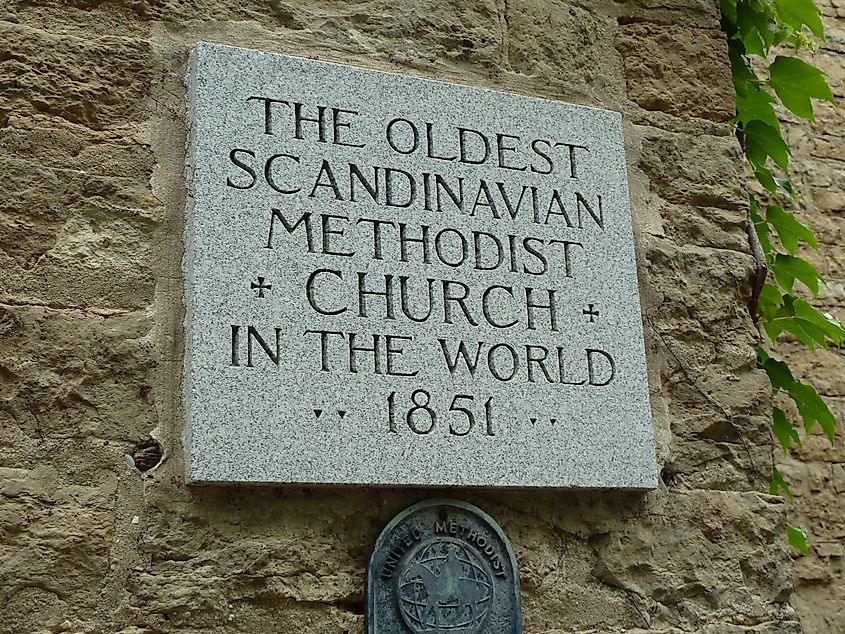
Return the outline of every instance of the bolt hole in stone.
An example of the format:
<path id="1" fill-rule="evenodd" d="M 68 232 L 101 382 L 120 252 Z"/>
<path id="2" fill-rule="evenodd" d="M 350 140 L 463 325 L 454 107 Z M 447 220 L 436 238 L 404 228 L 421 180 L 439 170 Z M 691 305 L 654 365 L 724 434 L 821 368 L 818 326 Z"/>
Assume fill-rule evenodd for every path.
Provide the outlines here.
<path id="1" fill-rule="evenodd" d="M 662 480 L 667 487 L 673 487 L 677 486 L 676 474 L 667 468 L 661 470 L 660 475 Z"/>
<path id="2" fill-rule="evenodd" d="M 139 444 L 133 449 L 131 457 L 135 467 L 142 472 L 146 472 L 159 464 L 162 458 L 162 450 L 160 445 L 157 441 L 151 440 Z"/>

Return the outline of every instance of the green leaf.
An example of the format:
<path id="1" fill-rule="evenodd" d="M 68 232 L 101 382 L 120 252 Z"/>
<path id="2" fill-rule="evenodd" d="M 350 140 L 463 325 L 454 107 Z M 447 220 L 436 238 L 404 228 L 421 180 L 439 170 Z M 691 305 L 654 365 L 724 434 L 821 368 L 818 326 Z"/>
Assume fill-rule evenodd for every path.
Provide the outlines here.
<path id="1" fill-rule="evenodd" d="M 772 284 L 765 282 L 762 288 L 758 300 L 758 311 L 762 318 L 764 325 L 769 323 L 775 319 L 775 315 L 779 308 L 783 307 L 783 297 L 780 291 Z M 770 334 L 770 338 L 775 339 L 776 335 L 772 338 Z"/>
<path id="2" fill-rule="evenodd" d="M 770 78 L 768 84 L 774 89 L 784 106 L 798 116 L 810 121 L 814 121 L 813 108 L 811 98 L 825 99 L 835 104 L 835 100 L 824 75 L 821 70 L 795 57 L 777 56 L 769 67 Z"/>
<path id="3" fill-rule="evenodd" d="M 787 364 L 771 357 L 759 345 L 757 351 L 758 366 L 766 372 L 772 384 L 773 395 L 780 391 L 784 392 L 794 401 L 803 420 L 805 430 L 808 434 L 818 423 L 821 427 L 832 444 L 837 426 L 836 420 L 825 402 L 812 386 L 796 380 L 793 376 Z"/>
<path id="4" fill-rule="evenodd" d="M 779 130 L 780 124 L 773 107 L 774 99 L 766 90 L 760 87 L 756 83 L 742 82 L 735 82 L 737 111 L 736 120 L 744 125 L 753 120 L 760 120 Z"/>
<path id="5" fill-rule="evenodd" d="M 816 339 L 813 333 L 807 331 L 804 324 L 801 323 L 793 317 L 777 318 L 767 325 L 767 334 L 774 343 L 778 335 L 785 331 L 792 334 L 804 345 L 813 350 L 815 349 Z M 818 336 L 823 340 L 823 334 Z"/>
<path id="6" fill-rule="evenodd" d="M 767 14 L 756 12 L 748 2 L 738 2 L 736 23 L 739 35 L 746 49 L 746 53 L 762 57 L 766 56 L 773 40 L 773 33 L 772 24 Z"/>
<path id="7" fill-rule="evenodd" d="M 786 530 L 788 541 L 791 546 L 805 555 L 809 554 L 808 537 L 807 533 L 802 529 L 787 525 Z"/>
<path id="8" fill-rule="evenodd" d="M 763 85 L 765 82 L 759 79 L 747 59 L 745 49 L 741 40 L 733 39 L 728 42 L 728 49 L 732 72 L 732 77 L 735 84 L 739 84 L 746 83 L 756 85 Z"/>
<path id="9" fill-rule="evenodd" d="M 824 40 L 824 27 L 820 16 L 820 12 L 812 0 L 775 0 L 775 5 L 779 17 L 783 23 L 795 31 L 799 33 L 804 25 L 808 26 L 814 35 L 821 40 Z"/>
<path id="10" fill-rule="evenodd" d="M 767 222 L 760 216 L 758 204 L 754 196 L 749 195 L 749 214 L 762 249 L 765 256 L 774 250 L 769 237 L 769 231 Z"/>
<path id="11" fill-rule="evenodd" d="M 797 381 L 786 390 L 789 395 L 795 402 L 803 421 L 805 430 L 808 434 L 812 431 L 816 424 L 820 425 L 831 443 L 835 442 L 836 420 L 825 402 L 811 385 Z"/>
<path id="12" fill-rule="evenodd" d="M 743 127 L 741 131 L 745 138 L 745 151 L 748 159 L 754 167 L 758 169 L 765 166 L 767 157 L 771 157 L 775 163 L 785 171 L 788 169 L 790 150 L 782 137 L 779 129 L 759 120 L 753 120 Z"/>
<path id="13" fill-rule="evenodd" d="M 812 324 L 821 331 L 837 345 L 841 345 L 845 339 L 845 329 L 840 321 L 828 313 L 823 313 L 804 300 L 796 298 L 793 304 L 796 317 L 805 322 Z"/>
<path id="14" fill-rule="evenodd" d="M 790 181 L 788 179 L 774 178 L 776 185 L 785 191 L 791 198 L 795 199 L 795 192 Z"/>
<path id="15" fill-rule="evenodd" d="M 793 213 L 785 211 L 783 208 L 777 205 L 768 205 L 766 211 L 766 220 L 776 231 L 784 248 L 793 256 L 800 240 L 802 240 L 818 251 L 818 243 L 814 234 L 811 230 L 796 219 Z"/>
<path id="16" fill-rule="evenodd" d="M 772 426 L 773 432 L 782 446 L 785 455 L 787 455 L 793 442 L 801 447 L 801 440 L 798 432 L 787 419 L 783 411 L 779 408 L 775 407 L 773 410 L 773 419 Z"/>
<path id="17" fill-rule="evenodd" d="M 772 344 L 776 344 L 779 335 L 781 334 L 782 330 L 776 322 L 772 321 L 763 321 L 762 324 L 767 335 Z"/>
<path id="18" fill-rule="evenodd" d="M 775 196 L 777 193 L 778 185 L 770 170 L 768 168 L 761 166 L 755 166 L 755 175 L 757 179 L 765 189 Z"/>
<path id="19" fill-rule="evenodd" d="M 821 277 L 816 268 L 808 262 L 800 258 L 789 255 L 777 254 L 772 264 L 772 272 L 776 280 L 781 287 L 788 292 L 792 292 L 795 280 L 797 279 L 804 283 L 814 296 L 818 296 L 819 286 L 819 282 Z"/>
<path id="20" fill-rule="evenodd" d="M 773 342 L 784 331 L 790 332 L 805 345 L 814 350 L 816 345 L 827 349 L 831 341 L 838 346 L 845 340 L 845 330 L 840 322 L 833 316 L 820 311 L 802 299 L 787 294 L 781 296 L 782 304 L 773 314 L 767 313 L 763 324 L 767 334 Z"/>
<path id="21" fill-rule="evenodd" d="M 737 18 L 737 0 L 720 0 L 720 6 L 722 14 L 727 21 L 731 24 L 736 24 Z"/>
<path id="22" fill-rule="evenodd" d="M 787 482 L 777 468 L 773 468 L 772 480 L 771 480 L 769 492 L 772 495 L 779 495 L 782 490 L 790 498 L 794 497 Z"/>
<path id="23" fill-rule="evenodd" d="M 784 390 L 796 382 L 787 364 L 774 358 L 769 357 L 761 347 L 758 347 L 758 366 L 765 370 L 772 384 L 773 392 Z"/>

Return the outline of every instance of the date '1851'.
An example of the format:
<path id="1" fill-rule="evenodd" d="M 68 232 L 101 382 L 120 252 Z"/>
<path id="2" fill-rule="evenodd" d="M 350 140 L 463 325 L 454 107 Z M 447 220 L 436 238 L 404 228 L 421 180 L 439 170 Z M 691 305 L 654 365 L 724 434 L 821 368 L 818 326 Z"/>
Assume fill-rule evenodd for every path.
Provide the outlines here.
<path id="1" fill-rule="evenodd" d="M 431 406 L 431 393 L 424 389 L 416 389 L 410 396 L 411 406 L 406 410 L 396 403 L 397 391 L 392 391 L 387 398 L 389 433 L 399 433 L 397 427 L 397 420 L 402 418 L 402 411 L 404 411 L 404 420 L 410 430 L 419 435 L 426 435 L 434 431 L 438 424 L 438 413 Z M 455 436 L 467 436 L 476 426 L 476 414 L 471 408 L 475 400 L 472 395 L 458 394 L 453 397 L 446 414 L 455 412 L 457 420 L 450 420 L 448 426 L 449 434 Z M 483 404 L 483 420 L 486 436 L 495 436 L 493 429 L 492 403 L 493 397 L 489 397 Z"/>

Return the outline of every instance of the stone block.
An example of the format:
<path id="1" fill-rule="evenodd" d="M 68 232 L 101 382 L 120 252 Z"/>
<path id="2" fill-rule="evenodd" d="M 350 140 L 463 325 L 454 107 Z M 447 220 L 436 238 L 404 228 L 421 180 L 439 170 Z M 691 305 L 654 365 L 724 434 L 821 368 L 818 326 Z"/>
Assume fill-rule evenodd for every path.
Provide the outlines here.
<path id="1" fill-rule="evenodd" d="M 657 483 L 620 115 L 616 113 L 201 42 L 195 49 L 190 84 L 189 204 L 185 232 L 186 359 L 184 377 L 188 478 L 199 482 L 240 482 L 649 488 Z"/>
<path id="2" fill-rule="evenodd" d="M 81 312 L 29 307 L 0 308 L 0 367 L 11 383 L 5 407 L 16 427 L 33 437 L 78 438 L 96 437 L 140 441 L 154 425 L 156 416 L 152 401 L 146 398 L 152 379 L 149 373 L 154 357 L 150 344 L 143 339 L 149 334 L 149 322 L 140 314 L 105 317 Z"/>
<path id="3" fill-rule="evenodd" d="M 663 111 L 678 117 L 700 117 L 716 121 L 728 121 L 735 113 L 734 91 L 730 71 L 723 63 L 727 48 L 724 34 L 719 30 L 691 29 L 676 25 L 664 26 L 642 23 L 623 25 L 615 43 L 623 58 L 629 98 L 645 109 Z"/>
<path id="4" fill-rule="evenodd" d="M 721 137 L 703 135 L 673 134 L 649 129 L 643 131 L 642 153 L 638 164 L 650 181 L 649 185 L 652 192 L 669 202 L 691 204 L 702 207 L 717 207 L 729 209 L 744 209 L 747 203 L 743 187 L 740 149 L 735 138 L 729 136 Z"/>
<path id="5" fill-rule="evenodd" d="M 0 21 L 0 41 L 4 50 L 0 50 L 0 84 L 5 87 L 0 103 L 0 112 L 14 108 L 26 113 L 43 113 L 95 129 L 102 129 L 108 125 L 136 123 L 142 110 L 149 74 L 149 46 L 145 41 L 123 36 L 106 36 L 87 40 L 71 35 L 56 34 L 24 25 Z"/>

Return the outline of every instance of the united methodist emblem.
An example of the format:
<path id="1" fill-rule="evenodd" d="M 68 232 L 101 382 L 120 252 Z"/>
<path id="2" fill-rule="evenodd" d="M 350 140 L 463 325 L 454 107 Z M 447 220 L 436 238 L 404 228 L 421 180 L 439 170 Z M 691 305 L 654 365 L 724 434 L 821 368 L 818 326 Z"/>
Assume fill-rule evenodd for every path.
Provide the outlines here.
<path id="1" fill-rule="evenodd" d="M 414 634 L 477 634 L 488 617 L 495 593 L 493 577 L 488 565 L 475 549 L 455 538 L 437 538 L 421 544 L 409 555 L 403 571 L 397 578 L 397 595 L 403 620 Z"/>
<path id="2" fill-rule="evenodd" d="M 518 571 L 510 543 L 495 521 L 479 509 L 467 503 L 451 500 L 429 500 L 415 505 L 395 517 L 381 534 L 370 561 L 367 582 L 367 634 L 522 634 Z"/>

